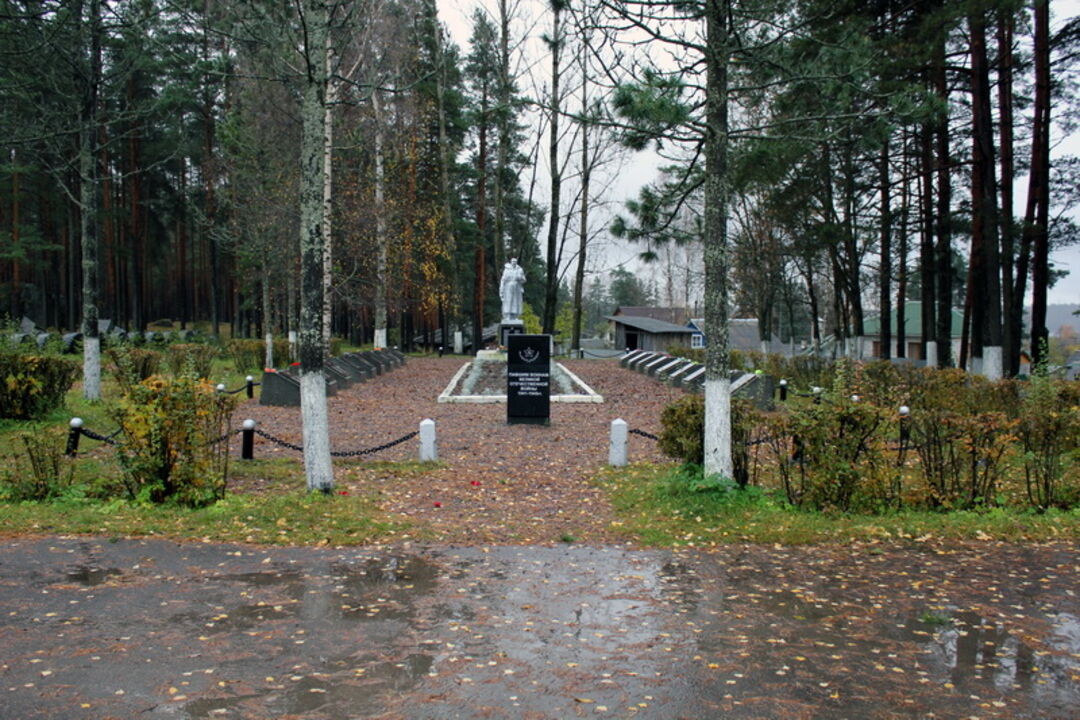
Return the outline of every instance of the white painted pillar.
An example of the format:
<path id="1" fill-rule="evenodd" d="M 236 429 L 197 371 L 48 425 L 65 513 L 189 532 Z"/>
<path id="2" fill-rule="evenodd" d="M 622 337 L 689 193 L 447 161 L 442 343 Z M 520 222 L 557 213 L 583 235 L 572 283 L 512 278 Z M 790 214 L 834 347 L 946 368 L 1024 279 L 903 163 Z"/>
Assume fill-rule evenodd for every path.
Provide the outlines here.
<path id="1" fill-rule="evenodd" d="M 1003 350 L 1002 346 L 983 346 L 983 354 L 982 371 L 986 378 L 991 381 L 997 381 L 1002 379 L 1003 375 Z"/>
<path id="2" fill-rule="evenodd" d="M 454 331 L 453 342 L 454 353 L 460 355 L 464 353 L 463 334 L 461 330 Z"/>
<path id="3" fill-rule="evenodd" d="M 438 460 L 435 421 L 429 418 L 422 420 L 419 426 L 420 446 L 420 462 L 434 462 Z"/>
<path id="4" fill-rule="evenodd" d="M 628 426 L 626 422 L 619 417 L 611 422 L 609 457 L 609 465 L 621 467 L 627 465 L 628 449 Z"/>
<path id="5" fill-rule="evenodd" d="M 926 367 L 936 368 L 938 365 L 938 350 L 936 341 L 930 340 L 925 343 L 925 352 L 926 356 L 925 359 Z"/>

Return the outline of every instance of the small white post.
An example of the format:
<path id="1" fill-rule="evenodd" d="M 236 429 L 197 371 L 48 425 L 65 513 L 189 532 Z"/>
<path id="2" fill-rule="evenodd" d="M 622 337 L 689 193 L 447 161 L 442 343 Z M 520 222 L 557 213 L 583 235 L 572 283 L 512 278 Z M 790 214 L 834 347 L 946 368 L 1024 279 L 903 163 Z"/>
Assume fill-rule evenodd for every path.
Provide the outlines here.
<path id="1" fill-rule="evenodd" d="M 609 461 L 610 465 L 619 467 L 627 465 L 628 433 L 628 427 L 626 422 L 622 418 L 617 418 L 611 422 Z"/>
<path id="2" fill-rule="evenodd" d="M 434 462 L 438 460 L 436 440 L 436 436 L 435 421 L 429 418 L 422 420 L 419 426 L 420 444 L 420 462 Z"/>

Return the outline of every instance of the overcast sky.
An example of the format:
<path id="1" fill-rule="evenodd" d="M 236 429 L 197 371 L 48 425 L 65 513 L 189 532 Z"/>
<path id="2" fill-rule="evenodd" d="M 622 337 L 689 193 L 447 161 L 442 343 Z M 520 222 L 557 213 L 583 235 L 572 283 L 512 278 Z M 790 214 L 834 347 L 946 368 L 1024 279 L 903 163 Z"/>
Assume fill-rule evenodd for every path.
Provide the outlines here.
<path id="1" fill-rule="evenodd" d="M 613 202 L 606 215 L 620 211 L 624 202 L 637 196 L 639 189 L 655 179 L 659 157 L 649 151 L 627 154 L 613 173 L 613 181 L 607 194 Z M 494 18 L 498 6 L 495 0 L 439 0 L 439 16 L 448 27 L 454 40 L 466 55 L 471 31 L 470 18 L 475 7 L 484 7 Z M 1059 281 L 1049 292 L 1049 303 L 1080 304 L 1080 243 L 1052 254 L 1052 260 L 1058 268 L 1070 271 L 1070 275 Z M 523 18 L 518 21 L 518 33 L 527 28 L 531 41 L 526 44 L 534 58 L 530 62 L 544 62 L 542 74 L 549 70 L 539 35 L 549 30 L 548 4 L 542 0 L 521 0 Z M 611 238 L 605 238 L 596 249 L 600 251 L 590 263 L 590 269 L 604 273 L 617 265 L 625 265 L 635 270 L 637 266 L 635 257 L 641 248 Z M 1052 19 L 1051 34 L 1067 20 L 1080 14 L 1080 0 L 1051 0 Z M 1067 137 L 1053 137 L 1056 155 L 1080 155 L 1080 131 Z M 540 158 L 540 169 L 534 198 L 546 205 L 549 189 L 546 165 L 546 143 Z M 1023 215 L 1027 190 L 1026 175 L 1017 181 L 1015 213 Z M 1071 212 L 1080 220 L 1080 207 Z M 523 176 L 522 180 L 527 184 L 528 178 Z"/>

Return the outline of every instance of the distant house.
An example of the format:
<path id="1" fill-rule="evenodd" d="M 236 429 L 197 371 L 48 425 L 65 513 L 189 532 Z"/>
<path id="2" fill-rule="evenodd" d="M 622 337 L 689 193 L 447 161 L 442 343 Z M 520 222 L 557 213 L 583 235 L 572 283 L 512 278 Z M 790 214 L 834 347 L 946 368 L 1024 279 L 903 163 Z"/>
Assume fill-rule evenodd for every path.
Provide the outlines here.
<path id="1" fill-rule="evenodd" d="M 925 360 L 922 350 L 922 304 L 916 300 L 904 303 L 904 337 L 905 357 L 914 361 Z M 864 334 L 859 339 L 857 357 L 869 359 L 880 357 L 881 351 L 881 320 L 879 314 L 866 317 L 863 326 Z M 954 309 L 951 322 L 952 355 L 954 359 L 959 357 L 963 318 L 962 312 Z M 891 329 L 890 356 L 896 356 L 896 331 L 897 313 L 895 307 L 890 320 Z"/>
<path id="2" fill-rule="evenodd" d="M 673 346 L 689 347 L 691 337 L 693 330 L 685 325 L 685 319 L 679 323 L 673 322 L 669 318 L 686 317 L 687 311 L 682 308 L 632 307 L 621 306 L 613 315 L 606 317 L 613 325 L 612 341 L 615 348 L 638 349 L 653 351 L 664 351 Z"/>
<path id="3" fill-rule="evenodd" d="M 759 333 L 759 322 L 757 318 L 730 318 L 728 326 L 728 350 L 738 350 L 742 352 L 763 351 L 771 353 L 790 355 L 794 352 L 791 345 L 785 344 L 776 339 L 771 339 L 763 346 Z M 688 325 L 694 332 L 690 339 L 690 348 L 704 348 L 707 343 L 703 318 L 694 318 L 689 321 Z"/>

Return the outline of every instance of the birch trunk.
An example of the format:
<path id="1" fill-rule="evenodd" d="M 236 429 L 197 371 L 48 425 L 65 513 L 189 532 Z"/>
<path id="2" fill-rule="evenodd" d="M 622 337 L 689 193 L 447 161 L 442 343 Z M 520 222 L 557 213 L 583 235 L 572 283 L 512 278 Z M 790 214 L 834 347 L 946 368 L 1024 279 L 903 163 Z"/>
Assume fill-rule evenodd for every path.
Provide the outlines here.
<path id="1" fill-rule="evenodd" d="M 376 265 L 374 314 L 375 331 L 374 336 L 374 344 L 376 348 L 387 348 L 387 305 L 386 300 L 387 274 L 387 230 L 385 200 L 385 184 L 382 115 L 378 90 L 372 94 L 374 116 L 375 208 L 377 254 Z"/>
<path id="2" fill-rule="evenodd" d="M 328 16 L 326 4 L 318 0 L 304 0 L 303 7 L 308 32 L 306 46 L 306 77 L 301 106 L 302 136 L 301 142 L 300 213 L 301 300 L 299 341 L 301 406 L 305 471 L 308 489 L 329 492 L 333 486 L 333 473 L 330 453 L 325 378 L 323 371 L 325 342 L 322 330 L 323 299 L 325 186 L 324 163 L 326 148 L 326 39 Z"/>
<path id="3" fill-rule="evenodd" d="M 323 269 L 322 286 L 322 336 L 324 359 L 330 356 L 329 345 L 332 329 L 333 304 L 332 299 L 333 258 L 332 251 L 332 169 L 333 125 L 332 109 L 335 98 L 335 87 L 331 77 L 333 54 L 329 31 L 325 39 L 326 47 L 324 65 L 325 78 L 324 127 L 322 194 L 322 230 L 323 244 L 322 257 Z"/>
<path id="4" fill-rule="evenodd" d="M 89 66 L 83 100 L 79 158 L 80 174 L 82 291 L 83 361 L 83 393 L 86 400 L 97 401 L 101 399 L 100 341 L 98 323 L 98 212 L 97 161 L 96 153 L 98 88 L 101 71 L 100 0 L 91 0 L 89 7 L 89 33 L 88 58 Z"/>
<path id="5" fill-rule="evenodd" d="M 727 288 L 726 275 L 728 267 L 727 228 L 727 145 L 728 135 L 727 80 L 728 44 L 726 3 L 722 0 L 706 0 L 707 39 L 706 58 L 707 76 L 706 99 L 706 154 L 704 258 L 705 269 L 704 316 L 706 335 L 709 339 L 706 351 L 704 441 L 704 471 L 706 475 L 733 476 L 731 445 L 731 388 L 729 370 Z"/>

